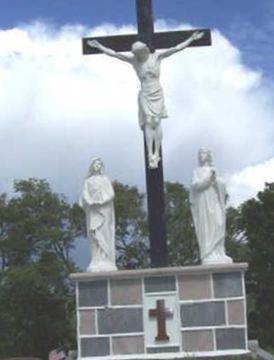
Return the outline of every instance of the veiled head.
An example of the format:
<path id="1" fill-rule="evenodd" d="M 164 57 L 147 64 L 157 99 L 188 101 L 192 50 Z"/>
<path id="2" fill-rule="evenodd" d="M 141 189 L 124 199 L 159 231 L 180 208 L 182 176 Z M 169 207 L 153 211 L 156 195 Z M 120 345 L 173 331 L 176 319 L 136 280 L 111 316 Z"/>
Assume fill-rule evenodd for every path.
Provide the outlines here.
<path id="1" fill-rule="evenodd" d="M 131 49 L 132 52 L 137 59 L 137 60 L 144 61 L 148 58 L 150 54 L 150 50 L 148 46 L 144 43 L 140 41 L 136 41 L 138 42 L 134 42 Z"/>
<path id="2" fill-rule="evenodd" d="M 89 168 L 89 176 L 98 175 L 102 175 L 104 171 L 104 164 L 101 158 L 96 158 L 94 159 L 93 159 Z"/>
<path id="3" fill-rule="evenodd" d="M 206 165 L 213 166 L 213 157 L 211 151 L 205 148 L 200 148 L 198 152 L 198 162 L 200 166 Z"/>

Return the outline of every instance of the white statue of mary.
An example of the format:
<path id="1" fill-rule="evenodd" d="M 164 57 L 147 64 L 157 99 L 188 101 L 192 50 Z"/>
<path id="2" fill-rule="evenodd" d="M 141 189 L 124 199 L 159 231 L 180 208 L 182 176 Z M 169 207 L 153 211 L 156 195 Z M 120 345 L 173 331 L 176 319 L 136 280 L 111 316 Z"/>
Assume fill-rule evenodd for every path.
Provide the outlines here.
<path id="1" fill-rule="evenodd" d="M 99 157 L 92 161 L 88 176 L 84 182 L 79 201 L 79 205 L 84 209 L 86 216 L 87 233 L 91 246 L 91 260 L 89 265 L 87 271 L 91 272 L 96 271 L 108 271 L 117 270 L 115 262 L 115 218 L 113 201 L 115 194 L 110 180 L 103 174 L 104 170 L 104 166 L 102 161 Z"/>
<path id="2" fill-rule="evenodd" d="M 223 263 L 231 263 L 232 259 L 226 255 L 225 250 L 226 209 L 225 209 L 227 197 L 228 197 L 225 184 L 219 176 L 217 176 L 216 171 L 213 165 L 213 160 L 211 152 L 205 149 L 200 149 L 198 155 L 199 166 L 194 171 L 190 192 L 190 199 L 192 215 L 195 227 L 196 234 L 199 246 L 202 264 Z"/>

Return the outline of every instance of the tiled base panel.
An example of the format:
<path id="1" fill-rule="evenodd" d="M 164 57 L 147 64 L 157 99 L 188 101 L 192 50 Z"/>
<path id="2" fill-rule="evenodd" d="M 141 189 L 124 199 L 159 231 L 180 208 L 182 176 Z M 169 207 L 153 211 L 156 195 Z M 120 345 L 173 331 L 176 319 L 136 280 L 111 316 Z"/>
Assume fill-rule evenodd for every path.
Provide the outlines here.
<path id="1" fill-rule="evenodd" d="M 78 359 L 106 358 L 111 359 L 175 358 L 190 356 L 211 356 L 248 353 L 247 338 L 246 305 L 244 274 L 248 264 L 225 264 L 223 265 L 186 267 L 93 273 L 72 274 L 71 278 L 76 282 L 78 333 Z"/>

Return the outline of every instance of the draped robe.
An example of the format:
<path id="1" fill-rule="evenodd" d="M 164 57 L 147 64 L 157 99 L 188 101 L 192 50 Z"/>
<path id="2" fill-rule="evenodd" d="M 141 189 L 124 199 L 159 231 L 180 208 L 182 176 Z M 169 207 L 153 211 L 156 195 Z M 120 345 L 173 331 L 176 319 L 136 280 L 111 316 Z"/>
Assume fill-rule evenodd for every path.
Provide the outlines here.
<path id="1" fill-rule="evenodd" d="M 78 204 L 85 210 L 86 216 L 87 234 L 91 244 L 91 261 L 87 271 L 105 271 L 116 270 L 115 259 L 115 219 L 113 202 L 114 196 L 114 191 L 111 183 L 107 177 L 103 175 L 93 175 L 85 180 Z"/>
<path id="2" fill-rule="evenodd" d="M 225 241 L 226 215 L 225 206 L 227 194 L 226 187 L 223 181 L 218 177 L 216 178 L 216 182 L 212 184 L 211 175 L 213 168 L 208 166 L 203 166 L 195 169 L 191 186 L 190 195 L 191 210 L 200 251 L 200 256 L 203 264 L 210 263 L 214 263 L 233 262 L 225 253 Z"/>

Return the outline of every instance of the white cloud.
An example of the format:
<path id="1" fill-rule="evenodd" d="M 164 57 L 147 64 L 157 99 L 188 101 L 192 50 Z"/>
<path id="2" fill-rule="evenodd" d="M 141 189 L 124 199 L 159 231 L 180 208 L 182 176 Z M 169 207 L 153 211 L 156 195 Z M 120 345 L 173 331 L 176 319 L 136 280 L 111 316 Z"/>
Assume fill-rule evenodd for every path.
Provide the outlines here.
<path id="1" fill-rule="evenodd" d="M 0 144 L 1 158 L 0 191 L 8 190 L 14 178 L 41 177 L 49 179 L 56 190 L 65 193 L 70 199 L 75 200 L 90 160 L 94 156 L 101 155 L 105 161 L 109 176 L 130 184 L 137 184 L 144 190 L 143 139 L 138 127 L 136 98 L 138 89 L 138 81 L 130 66 L 104 56 L 83 56 L 81 52 L 81 36 L 89 34 L 101 35 L 134 32 L 133 26 L 118 28 L 110 24 L 88 30 L 82 26 L 68 26 L 56 31 L 44 24 L 36 23 L 20 28 L 0 31 Z M 196 159 L 196 151 L 201 146 L 207 146 L 213 150 L 219 170 L 228 175 L 238 173 L 253 164 L 260 164 L 273 155 L 274 126 L 274 100 L 270 90 L 264 83 L 260 73 L 251 70 L 242 63 L 241 54 L 219 31 L 213 31 L 213 47 L 192 48 L 165 61 L 162 66 L 162 78 L 169 118 L 163 121 L 165 176 L 167 180 L 177 180 L 188 184 Z M 162 21 L 157 27 L 164 29 L 168 26 Z M 238 199 L 244 199 L 242 189 Z M 248 182 L 240 186 L 254 186 Z"/>
<path id="2" fill-rule="evenodd" d="M 250 198 L 255 197 L 258 191 L 263 190 L 266 182 L 274 182 L 274 157 L 257 165 L 252 166 L 248 166 L 239 172 L 232 175 L 228 177 L 227 182 L 232 204 L 236 205 L 240 205 L 244 201 Z"/>

